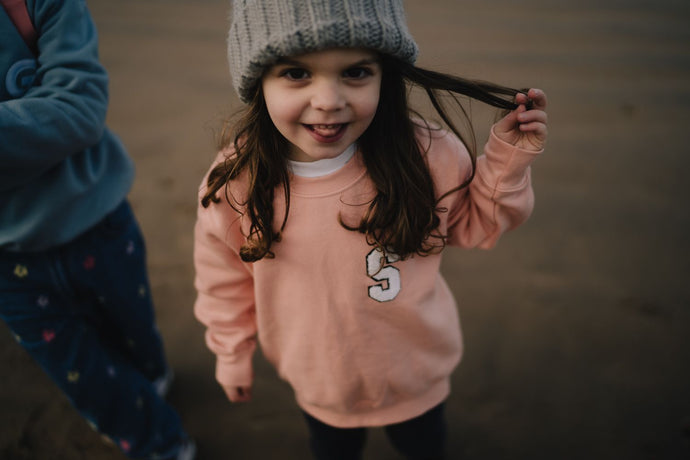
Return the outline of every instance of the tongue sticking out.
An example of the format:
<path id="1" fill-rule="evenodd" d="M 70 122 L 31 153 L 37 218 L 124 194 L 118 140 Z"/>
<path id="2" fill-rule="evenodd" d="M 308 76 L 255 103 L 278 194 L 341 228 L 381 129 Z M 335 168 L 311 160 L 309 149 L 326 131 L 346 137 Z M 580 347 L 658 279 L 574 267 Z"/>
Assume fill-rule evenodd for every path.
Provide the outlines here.
<path id="1" fill-rule="evenodd" d="M 326 138 L 335 136 L 339 133 L 343 126 L 342 124 L 332 124 L 328 125 L 311 125 L 310 127 L 313 132 L 321 136 Z"/>

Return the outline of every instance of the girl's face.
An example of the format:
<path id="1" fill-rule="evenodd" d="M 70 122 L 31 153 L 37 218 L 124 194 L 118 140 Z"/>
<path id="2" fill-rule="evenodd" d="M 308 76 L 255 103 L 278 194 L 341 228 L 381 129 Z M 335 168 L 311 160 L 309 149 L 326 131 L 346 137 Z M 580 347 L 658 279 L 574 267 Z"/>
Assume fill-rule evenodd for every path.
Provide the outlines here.
<path id="1" fill-rule="evenodd" d="M 336 157 L 363 134 L 373 120 L 379 100 L 381 77 L 381 67 L 376 53 L 363 49 L 342 48 L 320 51 L 283 59 L 269 69 L 262 79 L 262 88 L 268 112 L 276 128 L 291 144 L 290 159 L 298 161 L 312 161 Z"/>

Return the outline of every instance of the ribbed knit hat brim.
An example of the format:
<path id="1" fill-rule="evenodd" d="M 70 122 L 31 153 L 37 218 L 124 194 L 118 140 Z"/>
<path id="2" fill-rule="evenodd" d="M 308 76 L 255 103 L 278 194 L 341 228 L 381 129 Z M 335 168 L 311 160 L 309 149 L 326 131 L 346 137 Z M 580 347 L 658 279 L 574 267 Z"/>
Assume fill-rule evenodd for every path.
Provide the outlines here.
<path id="1" fill-rule="evenodd" d="M 228 57 L 233 84 L 241 100 L 248 103 L 251 99 L 256 86 L 265 69 L 281 58 L 337 47 L 359 47 L 373 49 L 414 64 L 418 53 L 418 48 L 407 27 L 402 0 L 234 0 L 231 25 L 228 37 Z"/>

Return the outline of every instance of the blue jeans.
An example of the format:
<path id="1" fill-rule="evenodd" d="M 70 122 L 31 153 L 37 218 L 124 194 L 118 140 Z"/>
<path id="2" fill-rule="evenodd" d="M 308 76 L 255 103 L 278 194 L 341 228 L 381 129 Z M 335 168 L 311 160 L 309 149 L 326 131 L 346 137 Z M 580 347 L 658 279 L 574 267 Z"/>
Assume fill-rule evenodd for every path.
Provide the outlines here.
<path id="1" fill-rule="evenodd" d="M 413 460 L 442 460 L 444 456 L 446 437 L 446 425 L 444 413 L 444 403 L 415 418 L 399 423 L 385 426 L 385 432 L 394 447 L 408 459 Z M 367 432 L 366 428 L 336 428 L 322 422 L 304 412 L 310 434 L 310 446 L 314 457 L 318 460 L 361 460 L 366 440 Z"/>
<path id="2" fill-rule="evenodd" d="M 168 372 L 162 341 L 156 326 L 146 267 L 144 241 L 129 204 L 125 201 L 94 227 L 70 243 L 39 253 L 0 252 L 0 315 L 14 334 L 15 338 L 41 366 L 94 428 L 106 435 L 128 456 L 139 458 L 174 458 L 186 436 L 177 412 L 158 395 L 151 383 Z"/>

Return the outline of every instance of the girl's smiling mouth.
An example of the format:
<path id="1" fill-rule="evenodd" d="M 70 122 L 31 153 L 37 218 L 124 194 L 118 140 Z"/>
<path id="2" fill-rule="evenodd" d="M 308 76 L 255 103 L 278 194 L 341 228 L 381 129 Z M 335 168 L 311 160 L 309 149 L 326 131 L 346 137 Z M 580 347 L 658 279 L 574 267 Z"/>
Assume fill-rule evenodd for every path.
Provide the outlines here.
<path id="1" fill-rule="evenodd" d="M 302 124 L 312 136 L 316 140 L 319 142 L 328 143 L 334 143 L 341 139 L 345 132 L 348 125 L 347 123 L 341 123 L 337 124 Z"/>

